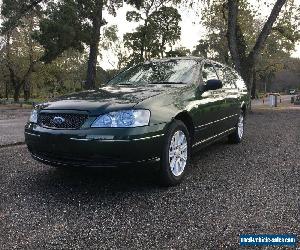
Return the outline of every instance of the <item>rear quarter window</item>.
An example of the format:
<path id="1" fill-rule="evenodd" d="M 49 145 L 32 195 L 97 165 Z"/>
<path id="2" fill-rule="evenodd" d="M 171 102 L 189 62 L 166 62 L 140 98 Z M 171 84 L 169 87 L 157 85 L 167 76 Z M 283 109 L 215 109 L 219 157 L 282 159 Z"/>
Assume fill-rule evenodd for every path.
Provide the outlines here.
<path id="1" fill-rule="evenodd" d="M 236 86 L 238 89 L 247 91 L 247 87 L 243 79 L 242 78 L 235 70 L 231 69 L 232 74 L 236 75 L 235 76 L 235 82 Z"/>
<path id="2" fill-rule="evenodd" d="M 229 67 L 225 67 L 227 68 L 223 68 L 223 73 L 224 81 L 226 81 L 225 85 L 224 83 L 224 88 L 238 88 L 238 89 L 243 91 L 247 91 L 247 87 L 244 81 L 240 75 L 233 69 Z"/>

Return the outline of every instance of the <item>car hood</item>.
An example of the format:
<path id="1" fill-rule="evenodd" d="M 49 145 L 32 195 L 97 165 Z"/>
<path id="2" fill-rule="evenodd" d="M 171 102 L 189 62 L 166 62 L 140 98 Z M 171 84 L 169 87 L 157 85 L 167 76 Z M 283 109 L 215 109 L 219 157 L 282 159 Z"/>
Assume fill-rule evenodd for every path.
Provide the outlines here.
<path id="1" fill-rule="evenodd" d="M 167 85 L 152 84 L 145 86 L 134 86 L 136 87 L 120 85 L 112 86 L 107 86 L 94 90 L 85 91 L 67 95 L 56 98 L 50 101 L 39 106 L 40 109 L 49 110 L 54 110 L 52 109 L 61 110 L 84 110 L 92 112 L 94 111 L 107 112 L 121 108 L 131 108 L 137 104 L 147 99 L 172 90 L 178 87 L 174 85 L 169 84 Z"/>

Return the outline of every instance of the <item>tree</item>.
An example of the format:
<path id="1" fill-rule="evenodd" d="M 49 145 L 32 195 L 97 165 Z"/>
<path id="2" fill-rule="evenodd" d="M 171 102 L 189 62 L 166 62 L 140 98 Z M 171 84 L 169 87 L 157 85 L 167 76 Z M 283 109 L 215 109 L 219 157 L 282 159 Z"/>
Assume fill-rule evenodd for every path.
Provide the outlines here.
<path id="1" fill-rule="evenodd" d="M 178 10 L 173 7 L 169 7 L 163 6 L 158 10 L 154 12 L 150 15 L 150 26 L 152 31 L 155 31 L 156 35 L 156 41 L 158 45 L 158 50 L 157 52 L 161 55 L 159 56 L 164 57 L 164 52 L 166 49 L 165 45 L 170 45 L 170 46 L 174 45 L 176 41 L 180 39 L 181 31 L 181 26 L 180 28 L 179 23 L 181 20 L 181 16 L 178 12 Z"/>
<path id="2" fill-rule="evenodd" d="M 223 0 L 217 0 L 206 6 L 202 10 L 201 22 L 206 29 L 205 37 L 201 39 L 194 50 L 193 54 L 211 58 L 223 63 L 228 64 L 232 63 L 228 47 L 227 36 L 227 2 Z M 254 27 L 255 20 L 254 13 L 247 1 L 240 1 L 239 11 L 241 18 L 239 19 L 239 23 L 241 28 L 244 32 L 245 38 L 245 47 L 247 51 L 250 46 L 251 47 L 253 43 L 254 37 L 259 27 Z"/>
<path id="3" fill-rule="evenodd" d="M 30 96 L 30 79 L 36 65 L 39 61 L 40 55 L 40 47 L 32 40 L 31 34 L 36 27 L 41 14 L 41 10 L 37 5 L 40 1 L 27 0 L 23 1 L 17 0 L 4 0 L 2 5 L 1 14 L 3 18 L 3 24 L 2 22 L 1 32 L 5 37 L 5 64 L 9 72 L 9 82 L 11 83 L 14 90 L 14 100 L 18 102 L 21 90 L 23 87 L 24 95 L 24 99 L 28 100 Z"/>
<path id="4" fill-rule="evenodd" d="M 146 42 L 151 42 L 151 40 L 145 38 L 151 34 L 144 32 L 144 27 L 142 26 L 137 27 L 137 28 L 135 32 L 129 33 L 124 34 L 123 39 L 124 45 L 130 52 L 130 54 L 128 58 L 128 66 L 144 61 L 144 54 L 145 48 L 150 47 Z"/>
<path id="5" fill-rule="evenodd" d="M 177 47 L 179 48 L 175 48 L 175 50 L 171 50 L 167 52 L 166 53 L 166 57 L 180 57 L 189 56 L 191 53 L 192 52 L 188 49 L 184 47 Z"/>
<path id="6" fill-rule="evenodd" d="M 118 29 L 117 25 L 114 25 L 106 27 L 103 30 L 103 38 L 101 39 L 100 46 L 100 56 L 102 60 L 104 55 L 106 56 L 105 61 L 109 63 L 113 68 L 117 67 L 119 69 L 121 68 L 122 60 L 124 59 L 121 59 L 125 56 L 125 52 L 122 49 L 122 43 L 117 35 Z M 116 57 L 119 59 L 118 65 L 115 65 L 113 58 Z"/>
<path id="7" fill-rule="evenodd" d="M 181 29 L 178 23 L 181 21 L 181 17 L 176 8 L 163 6 L 158 9 L 147 15 L 147 19 L 142 19 L 144 20 L 144 24 L 137 27 L 136 31 L 131 33 L 126 33 L 124 36 L 124 45 L 132 51 L 131 58 L 131 63 L 135 63 L 150 59 L 152 57 L 164 57 L 167 49 L 167 46 L 172 47 L 176 41 L 180 39 Z M 141 15 L 134 11 L 127 13 L 127 19 L 130 21 L 141 21 Z"/>
<path id="8" fill-rule="evenodd" d="M 263 73 L 267 74 L 268 70 L 273 71 L 280 68 L 279 61 L 280 57 L 287 57 L 293 49 L 298 36 L 295 21 L 290 19 L 296 16 L 296 9 L 291 1 L 286 5 L 285 10 L 278 18 L 269 36 L 259 54 L 259 57 L 252 72 L 252 82 L 250 87 L 248 77 L 241 73 L 247 71 L 249 64 L 247 58 L 256 43 L 257 37 L 265 24 L 260 18 L 257 12 L 249 2 L 244 0 L 239 0 L 238 3 L 239 12 L 236 31 L 237 41 L 237 47 L 239 55 L 243 60 L 243 72 L 240 72 L 247 83 L 248 87 L 252 92 L 252 96 L 255 96 L 255 84 L 256 76 L 261 78 Z M 204 39 L 200 40 L 193 54 L 208 56 L 221 62 L 235 66 L 229 51 L 228 40 L 228 5 L 227 1 L 219 0 L 206 7 L 203 12 L 202 21 L 207 30 L 207 34 Z"/>
<path id="9" fill-rule="evenodd" d="M 137 52 L 134 53 L 132 60 L 135 61 L 142 61 L 147 58 L 149 58 L 149 54 L 153 52 L 153 49 L 150 53 L 151 47 L 158 47 L 158 40 L 153 40 L 153 36 L 155 32 L 159 32 L 159 30 L 153 30 L 153 15 L 159 15 L 161 19 L 169 18 L 167 22 L 172 22 L 171 20 L 179 15 L 176 9 L 165 9 L 168 4 L 173 3 L 177 3 L 181 1 L 177 0 L 144 0 L 139 2 L 135 0 L 137 10 L 132 11 L 128 11 L 126 15 L 126 19 L 131 22 L 138 22 L 142 24 L 137 28 L 136 32 L 124 34 L 124 42 L 134 50 L 138 49 L 139 53 L 139 59 L 137 59 Z M 167 17 L 169 13 L 170 17 Z M 161 16 L 165 14 L 165 17 Z"/>
<path id="10" fill-rule="evenodd" d="M 81 85 L 85 82 L 86 76 L 83 76 L 82 72 L 87 70 L 87 57 L 83 50 L 79 52 L 71 47 L 65 46 L 64 41 L 60 41 L 63 49 L 56 53 L 60 45 L 54 43 L 47 53 L 43 53 L 44 51 L 42 47 L 32 39 L 32 33 L 38 30 L 39 19 L 40 17 L 32 19 L 33 15 L 32 13 L 36 13 L 39 9 L 37 5 L 28 12 L 22 15 L 22 19 L 15 22 L 10 21 L 17 15 L 19 15 L 20 9 L 16 3 L 23 4 L 17 0 L 7 1 L 7 3 L 2 9 L 5 19 L 2 29 L 7 41 L 1 49 L 3 51 L 1 59 L 1 64 L 6 66 L 2 70 L 7 95 L 10 89 L 6 83 L 10 82 L 14 90 L 14 97 L 17 102 L 22 88 L 24 91 L 24 98 L 28 99 L 30 94 L 44 96 L 48 96 L 47 92 L 60 93 L 81 89 Z M 101 73 L 97 77 L 97 81 L 104 83 L 109 78 L 103 68 L 97 67 L 97 71 Z M 51 12 L 50 9 L 56 5 L 50 2 L 47 9 L 47 13 Z M 43 54 L 42 59 L 50 63 L 43 64 L 40 59 Z M 104 31 L 104 37 L 110 33 L 109 31 Z M 36 33 L 33 37 L 36 38 Z M 31 1 L 25 1 L 28 3 Z"/>
<path id="11" fill-rule="evenodd" d="M 239 14 L 239 0 L 228 0 L 228 18 L 227 35 L 228 45 L 232 60 L 234 64 L 236 69 L 241 75 L 246 82 L 249 90 L 253 89 L 252 88 L 253 82 L 253 76 L 255 72 L 255 65 L 257 64 L 261 52 L 266 43 L 268 37 L 272 31 L 272 28 L 283 6 L 287 0 L 277 0 L 267 20 L 264 24 L 262 29 L 259 34 L 252 49 L 247 54 L 245 43 L 244 35 L 238 20 Z"/>
<path id="12" fill-rule="evenodd" d="M 206 38 L 207 39 L 201 39 L 199 40 L 197 45 L 195 46 L 195 50 L 193 50 L 192 55 L 194 56 L 203 57 L 207 58 L 208 56 L 208 54 L 210 50 L 210 44 L 211 44 L 210 40 Z M 218 44 L 217 42 L 216 44 Z"/>
<path id="13" fill-rule="evenodd" d="M 264 86 L 263 90 L 267 93 L 267 87 L 270 87 L 272 81 L 275 77 L 276 73 L 282 70 L 285 66 L 285 61 L 289 59 L 291 52 L 294 48 L 294 41 L 289 38 L 284 37 L 281 33 L 275 32 L 273 31 L 270 35 L 263 50 L 262 50 L 260 59 L 257 64 L 255 68 L 256 74 L 255 73 L 257 80 L 254 76 L 251 92 L 252 98 L 255 96 L 257 87 L 256 84 L 256 80 L 264 81 Z"/>
<path id="14" fill-rule="evenodd" d="M 41 52 L 41 48 L 34 42 L 31 36 L 32 31 L 36 26 L 38 19 L 35 12 L 32 11 L 22 18 L 22 25 L 14 30 L 10 30 L 6 33 L 5 38 L 5 42 L 4 51 L 2 59 L 3 60 L 8 72 L 7 74 L 14 91 L 14 101 L 19 101 L 20 94 L 22 87 L 24 91 L 24 99 L 28 100 L 30 96 L 30 80 L 31 76 L 34 71 L 37 64 L 38 64 Z"/>
<path id="15" fill-rule="evenodd" d="M 72 49 L 68 49 L 59 57 L 50 63 L 46 64 L 39 64 L 37 69 L 32 75 L 32 95 L 38 97 L 52 97 L 58 94 L 63 94 L 69 92 L 73 92 L 78 90 L 82 90 L 82 85 L 86 77 L 84 73 L 86 71 L 87 53 L 81 53 Z"/>
<path id="16" fill-rule="evenodd" d="M 116 71 L 117 72 L 128 65 L 130 56 L 128 50 L 125 48 L 123 40 L 118 37 L 117 34 L 118 31 L 117 26 L 113 25 L 104 30 L 104 39 L 100 42 L 100 46 L 101 50 L 100 52 L 102 60 L 104 58 L 106 62 L 108 62 Z M 118 60 L 113 60 L 116 59 Z"/>
<path id="17" fill-rule="evenodd" d="M 21 24 L 24 16 L 28 16 L 28 13 L 32 12 L 34 10 L 38 10 L 40 9 L 39 4 L 43 2 L 47 2 L 49 0 L 3 0 L 3 2 L 1 12 L 2 15 L 5 19 L 2 24 L 2 33 L 6 33 L 10 32 Z"/>
<path id="18" fill-rule="evenodd" d="M 14 28 L 19 25 L 18 17 L 37 7 L 40 3 L 44 2 L 45 14 L 40 23 L 40 29 L 34 33 L 34 37 L 43 47 L 45 51 L 44 55 L 42 59 L 45 63 L 50 63 L 61 55 L 65 51 L 71 48 L 82 53 L 87 45 L 89 50 L 87 73 L 86 88 L 94 88 L 96 75 L 97 58 L 99 55 L 100 29 L 107 23 L 102 17 L 103 10 L 107 9 L 111 14 L 115 14 L 115 10 L 124 2 L 121 0 L 63 0 L 59 1 L 51 0 L 27 0 L 23 1 L 19 0 L 3 0 L 7 2 L 7 9 L 6 13 L 7 21 L 7 27 Z M 165 1 L 161 0 L 159 1 L 151 0 L 147 1 L 131 0 L 127 0 L 128 3 L 135 6 L 139 9 L 143 9 L 147 12 L 146 16 L 161 6 L 166 2 L 170 2 L 170 0 Z"/>
<path id="19" fill-rule="evenodd" d="M 62 54 L 62 52 L 70 48 L 82 52 L 85 44 L 89 47 L 89 51 L 86 84 L 86 89 L 91 89 L 95 87 L 97 60 L 99 53 L 100 31 L 101 27 L 105 25 L 106 21 L 102 18 L 102 13 L 104 9 L 108 9 L 111 14 L 115 15 L 115 10 L 122 5 L 123 1 L 121 0 L 63 0 L 59 2 L 51 2 L 48 6 L 45 17 L 40 24 L 40 31 L 36 33 L 35 37 L 44 48 L 45 52 L 43 59 L 46 62 L 50 62 Z"/>

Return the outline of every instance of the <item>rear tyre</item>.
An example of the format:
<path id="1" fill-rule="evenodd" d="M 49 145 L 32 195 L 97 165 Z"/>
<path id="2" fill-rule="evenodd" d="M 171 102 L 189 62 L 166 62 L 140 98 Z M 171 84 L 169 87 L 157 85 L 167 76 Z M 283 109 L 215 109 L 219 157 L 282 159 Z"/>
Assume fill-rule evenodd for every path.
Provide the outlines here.
<path id="1" fill-rule="evenodd" d="M 241 142 L 243 138 L 244 134 L 244 112 L 241 112 L 239 116 L 239 118 L 235 128 L 234 132 L 229 135 L 228 138 L 229 142 L 232 143 L 237 144 Z"/>
<path id="2" fill-rule="evenodd" d="M 183 122 L 176 119 L 170 126 L 166 135 L 161 162 L 160 172 L 161 180 L 161 184 L 165 186 L 171 186 L 179 184 L 183 179 L 190 160 L 190 149 L 191 145 L 190 136 L 187 128 Z"/>

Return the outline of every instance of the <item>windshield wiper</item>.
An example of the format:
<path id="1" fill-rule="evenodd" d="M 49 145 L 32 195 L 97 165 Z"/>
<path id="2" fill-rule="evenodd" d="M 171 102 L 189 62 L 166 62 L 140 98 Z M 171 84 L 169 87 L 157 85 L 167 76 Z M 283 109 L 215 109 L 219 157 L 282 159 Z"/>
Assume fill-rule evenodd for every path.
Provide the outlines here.
<path id="1" fill-rule="evenodd" d="M 147 84 L 187 84 L 184 82 L 175 82 L 163 81 L 159 81 L 157 82 L 150 82 Z"/>

